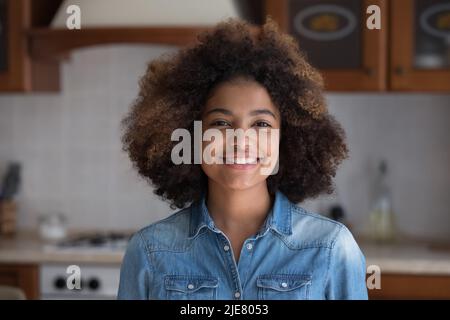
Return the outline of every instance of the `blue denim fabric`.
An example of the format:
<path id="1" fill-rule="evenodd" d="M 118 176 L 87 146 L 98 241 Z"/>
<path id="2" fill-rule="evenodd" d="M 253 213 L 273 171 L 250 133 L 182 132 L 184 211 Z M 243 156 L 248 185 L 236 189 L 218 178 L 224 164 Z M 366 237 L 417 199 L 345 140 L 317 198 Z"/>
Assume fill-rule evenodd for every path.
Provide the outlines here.
<path id="1" fill-rule="evenodd" d="M 205 205 L 205 199 L 162 220 L 149 225 L 138 232 L 131 238 L 122 263 L 118 299 L 250 299 L 254 300 L 279 299 L 291 300 L 312 299 L 367 299 L 365 258 L 349 230 L 342 224 L 310 212 L 290 202 L 281 192 L 277 192 L 273 206 L 259 232 L 244 242 L 238 263 L 234 259 L 230 242 L 224 233 L 216 227 Z"/>

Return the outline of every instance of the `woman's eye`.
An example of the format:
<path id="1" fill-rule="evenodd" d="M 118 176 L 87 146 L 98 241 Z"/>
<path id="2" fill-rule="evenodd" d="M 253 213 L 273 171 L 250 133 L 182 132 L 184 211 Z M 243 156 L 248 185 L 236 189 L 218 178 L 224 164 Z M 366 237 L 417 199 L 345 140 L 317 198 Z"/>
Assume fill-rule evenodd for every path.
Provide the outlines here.
<path id="1" fill-rule="evenodd" d="M 255 126 L 260 127 L 273 127 L 270 124 L 270 123 L 263 121 L 259 121 L 255 123 Z"/>
<path id="2" fill-rule="evenodd" d="M 212 124 L 214 126 L 227 126 L 230 124 L 226 121 L 222 120 L 215 120 L 217 121 L 213 121 Z"/>

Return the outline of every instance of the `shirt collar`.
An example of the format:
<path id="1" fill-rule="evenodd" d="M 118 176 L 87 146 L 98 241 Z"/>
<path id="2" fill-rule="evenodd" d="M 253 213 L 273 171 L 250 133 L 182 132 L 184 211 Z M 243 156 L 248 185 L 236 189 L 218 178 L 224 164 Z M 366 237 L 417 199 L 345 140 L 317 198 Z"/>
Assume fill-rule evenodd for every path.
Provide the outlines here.
<path id="1" fill-rule="evenodd" d="M 292 227 L 291 210 L 292 204 L 282 192 L 277 191 L 275 195 L 275 201 L 261 229 L 258 234 L 265 234 L 268 229 L 271 229 L 281 234 L 286 235 L 292 234 Z M 221 232 L 215 225 L 207 208 L 205 194 L 203 194 L 202 199 L 191 206 L 191 212 L 189 233 L 190 237 L 196 236 L 202 228 L 206 227 L 215 232 Z"/>

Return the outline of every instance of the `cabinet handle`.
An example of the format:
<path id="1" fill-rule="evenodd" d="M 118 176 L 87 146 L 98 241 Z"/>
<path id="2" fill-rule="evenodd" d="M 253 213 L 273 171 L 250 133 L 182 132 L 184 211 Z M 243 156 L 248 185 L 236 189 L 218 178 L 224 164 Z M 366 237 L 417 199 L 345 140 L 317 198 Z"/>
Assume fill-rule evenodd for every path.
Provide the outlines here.
<path id="1" fill-rule="evenodd" d="M 374 76 L 375 74 L 374 69 L 371 67 L 366 67 L 365 69 L 365 73 L 370 77 Z"/>
<path id="2" fill-rule="evenodd" d="M 405 68 L 401 66 L 397 66 L 394 71 L 395 71 L 396 74 L 401 76 L 402 75 L 406 74 L 405 73 Z"/>

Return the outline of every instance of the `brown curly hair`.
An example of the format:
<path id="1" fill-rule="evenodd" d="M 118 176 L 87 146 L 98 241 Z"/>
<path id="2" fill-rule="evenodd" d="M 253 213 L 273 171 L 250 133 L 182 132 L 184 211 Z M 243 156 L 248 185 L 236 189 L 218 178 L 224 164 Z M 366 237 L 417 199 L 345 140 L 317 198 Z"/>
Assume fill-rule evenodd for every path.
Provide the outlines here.
<path id="1" fill-rule="evenodd" d="M 139 174 L 155 187 L 154 192 L 175 207 L 181 208 L 201 198 L 202 193 L 207 190 L 207 178 L 199 164 L 187 164 L 175 165 L 171 160 L 171 149 L 177 142 L 171 141 L 172 131 L 177 128 L 187 128 L 192 134 L 194 120 L 200 120 L 202 109 L 210 94 L 219 83 L 230 81 L 239 75 L 256 81 L 265 87 L 281 114 L 281 129 L 279 170 L 277 174 L 268 177 L 267 182 L 270 194 L 280 189 L 292 202 L 299 202 L 323 193 L 333 193 L 332 179 L 339 164 L 348 154 L 344 131 L 332 116 L 328 114 L 323 92 L 323 81 L 321 76 L 307 61 L 294 38 L 279 31 L 278 25 L 268 16 L 263 26 L 257 27 L 239 19 L 229 19 L 221 22 L 213 29 L 198 36 L 197 43 L 170 54 L 165 54 L 149 63 L 146 73 L 140 81 L 140 91 L 129 112 L 122 122 L 124 133 L 122 137 L 123 148 L 128 154 Z"/>

